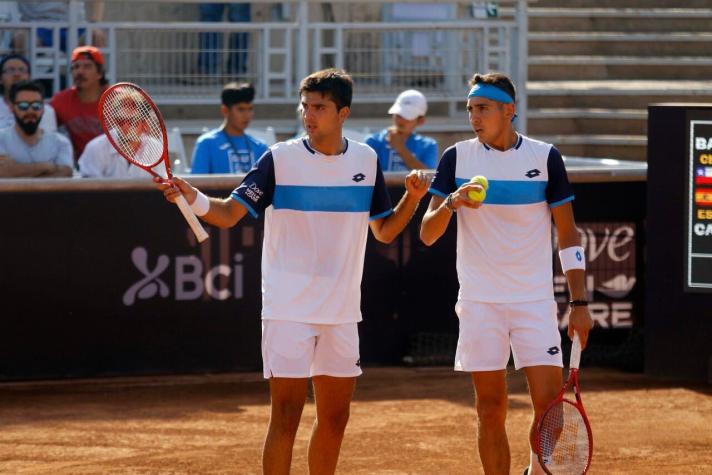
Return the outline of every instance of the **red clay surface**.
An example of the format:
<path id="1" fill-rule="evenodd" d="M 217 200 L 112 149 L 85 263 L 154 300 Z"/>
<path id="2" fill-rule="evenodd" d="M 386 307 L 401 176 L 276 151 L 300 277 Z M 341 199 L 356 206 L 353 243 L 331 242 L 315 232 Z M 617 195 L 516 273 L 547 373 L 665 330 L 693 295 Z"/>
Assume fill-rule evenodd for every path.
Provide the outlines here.
<path id="1" fill-rule="evenodd" d="M 153 377 L 31 383 L 0 383 L 0 474 L 259 474 L 261 446 L 269 414 L 267 384 L 256 374 Z M 469 376 L 444 368 L 367 368 L 358 383 L 337 472 L 344 474 L 482 474 L 476 449 L 474 408 Z M 595 433 L 592 474 L 685 474 L 708 473 L 712 470 L 712 387 L 708 385 L 686 385 L 653 381 L 641 375 L 585 368 L 581 372 L 582 394 Z M 508 426 L 512 456 L 512 473 L 518 475 L 528 462 L 527 432 L 530 416 L 528 395 L 522 374 L 512 372 L 509 378 L 510 392 Z M 315 416 L 312 400 L 305 409 L 294 452 L 293 474 L 306 474 L 306 451 L 310 428 Z"/>

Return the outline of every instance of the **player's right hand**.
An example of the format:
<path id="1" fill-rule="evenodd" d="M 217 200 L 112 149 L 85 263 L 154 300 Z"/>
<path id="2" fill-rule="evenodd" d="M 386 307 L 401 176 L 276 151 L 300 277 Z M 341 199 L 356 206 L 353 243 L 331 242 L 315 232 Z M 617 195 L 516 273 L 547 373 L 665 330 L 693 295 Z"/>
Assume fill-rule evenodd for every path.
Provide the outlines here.
<path id="1" fill-rule="evenodd" d="M 478 183 L 469 182 L 464 184 L 454 192 L 452 194 L 452 205 L 456 208 L 465 207 L 473 209 L 477 209 L 481 207 L 482 203 L 481 201 L 475 201 L 468 196 L 468 191 L 482 191 L 483 187 Z"/>
<path id="2" fill-rule="evenodd" d="M 159 190 L 162 191 L 165 197 L 169 202 L 174 203 L 179 195 L 182 194 L 185 198 L 188 204 L 192 204 L 195 200 L 197 196 L 197 190 L 186 181 L 176 176 L 175 176 L 169 181 L 155 176 L 153 180 Z"/>

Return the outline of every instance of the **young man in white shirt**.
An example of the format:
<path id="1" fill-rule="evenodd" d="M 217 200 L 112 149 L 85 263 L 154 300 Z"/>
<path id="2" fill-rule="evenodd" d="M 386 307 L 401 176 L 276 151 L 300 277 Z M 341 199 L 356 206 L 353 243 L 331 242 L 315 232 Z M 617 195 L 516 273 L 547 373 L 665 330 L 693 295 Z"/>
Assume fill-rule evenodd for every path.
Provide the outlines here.
<path id="1" fill-rule="evenodd" d="M 176 178 L 173 185 L 157 183 L 170 202 L 181 192 L 197 214 L 210 224 L 224 228 L 233 226 L 247 214 L 265 213 L 262 267 L 263 319 L 262 347 L 264 376 L 270 380 L 271 416 L 263 454 L 263 472 L 271 474 L 288 474 L 290 467 L 294 440 L 307 394 L 308 377 L 312 377 L 317 416 L 312 433 L 308 460 L 310 473 L 329 474 L 335 471 L 357 376 L 361 375 L 357 323 L 361 320 L 360 289 L 368 228 L 381 242 L 391 242 L 406 226 L 428 188 L 429 178 L 421 171 L 413 171 L 405 179 L 405 194 L 393 210 L 375 152 L 370 147 L 344 138 L 341 130 L 349 115 L 352 95 L 352 80 L 344 71 L 331 69 L 314 73 L 302 80 L 300 88 L 300 108 L 306 136 L 274 145 L 255 165 L 238 188 L 226 199 L 208 198 L 183 180 Z"/>
<path id="2" fill-rule="evenodd" d="M 443 235 L 452 217 L 457 216 L 457 268 L 460 287 L 456 309 L 461 327 L 455 360 L 455 370 L 470 372 L 475 390 L 478 419 L 478 447 L 485 474 L 510 474 L 510 456 L 505 424 L 507 405 L 506 370 L 511 348 L 516 369 L 524 368 L 534 409 L 530 437 L 533 441 L 535 422 L 562 387 L 562 357 L 556 305 L 553 293 L 551 228 L 552 216 L 558 237 L 562 266 L 567 278 L 570 292 L 569 337 L 573 338 L 575 330 L 585 348 L 592 321 L 587 306 L 584 282 L 585 258 L 575 224 L 571 202 L 574 198 L 561 155 L 553 145 L 534 140 L 517 133 L 512 124 L 515 114 L 516 91 L 511 79 L 501 74 L 474 75 L 467 101 L 469 119 L 476 138 L 459 142 L 444 152 L 430 190 L 433 196 L 422 222 L 420 235 L 425 244 L 431 245 Z M 485 184 L 470 182 L 475 176 L 484 176 L 489 181 L 484 201 L 478 201 L 467 195 L 483 193 Z M 528 475 L 545 474 L 532 448 Z"/>

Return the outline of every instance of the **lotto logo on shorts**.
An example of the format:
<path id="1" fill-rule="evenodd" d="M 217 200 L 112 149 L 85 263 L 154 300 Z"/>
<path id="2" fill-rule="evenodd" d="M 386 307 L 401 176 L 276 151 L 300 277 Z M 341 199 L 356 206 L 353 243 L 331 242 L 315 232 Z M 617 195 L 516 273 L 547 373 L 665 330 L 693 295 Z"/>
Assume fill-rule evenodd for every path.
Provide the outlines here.
<path id="1" fill-rule="evenodd" d="M 553 356 L 554 355 L 558 354 L 560 351 L 558 347 L 556 346 L 552 346 L 554 347 L 550 347 L 547 351 L 547 353 Z"/>

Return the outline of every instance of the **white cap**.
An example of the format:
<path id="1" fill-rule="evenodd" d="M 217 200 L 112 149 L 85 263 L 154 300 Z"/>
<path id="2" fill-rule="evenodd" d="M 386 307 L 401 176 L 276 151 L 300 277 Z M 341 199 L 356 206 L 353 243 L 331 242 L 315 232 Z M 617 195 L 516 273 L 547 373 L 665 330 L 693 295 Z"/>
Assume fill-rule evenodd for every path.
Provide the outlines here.
<path id="1" fill-rule="evenodd" d="M 427 102 L 425 96 L 419 91 L 411 89 L 403 92 L 399 95 L 394 103 L 388 111 L 389 114 L 397 114 L 408 120 L 413 120 L 421 116 L 425 116 L 427 109 Z"/>

